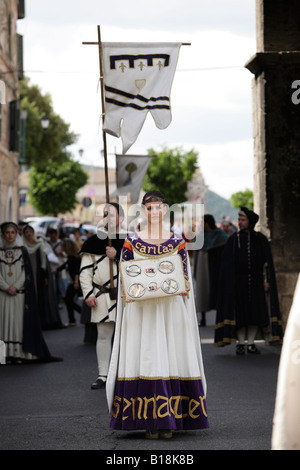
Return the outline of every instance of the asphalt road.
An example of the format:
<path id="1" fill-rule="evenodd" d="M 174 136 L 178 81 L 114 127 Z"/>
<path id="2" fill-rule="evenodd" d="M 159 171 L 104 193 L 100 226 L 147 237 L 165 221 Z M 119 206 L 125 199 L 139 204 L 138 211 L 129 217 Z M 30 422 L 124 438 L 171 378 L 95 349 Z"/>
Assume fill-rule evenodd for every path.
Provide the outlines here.
<path id="1" fill-rule="evenodd" d="M 236 356 L 234 345 L 218 349 L 212 344 L 215 313 L 211 311 L 208 316 L 208 326 L 199 329 L 201 337 L 205 372 L 208 385 L 207 402 L 210 426 L 208 430 L 176 432 L 171 440 L 145 440 L 143 432 L 119 432 L 109 429 L 109 419 L 104 390 L 91 390 L 90 386 L 97 376 L 95 345 L 84 343 L 84 326 L 79 324 L 75 327 L 43 332 L 51 354 L 63 357 L 63 362 L 28 365 L 0 365 L 0 450 L 95 450 L 110 451 L 106 455 L 120 456 L 126 450 L 129 455 L 148 450 L 155 455 L 164 451 L 176 453 L 197 453 L 204 450 L 271 450 L 272 423 L 276 391 L 277 376 L 280 354 L 280 347 L 272 347 L 260 342 L 261 356 Z M 66 321 L 64 309 L 61 317 Z"/>

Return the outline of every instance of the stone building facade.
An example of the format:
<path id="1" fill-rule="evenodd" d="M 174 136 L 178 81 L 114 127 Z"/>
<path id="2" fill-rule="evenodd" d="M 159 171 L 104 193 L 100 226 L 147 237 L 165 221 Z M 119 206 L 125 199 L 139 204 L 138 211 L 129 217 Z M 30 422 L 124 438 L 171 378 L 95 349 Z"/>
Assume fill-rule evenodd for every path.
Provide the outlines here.
<path id="1" fill-rule="evenodd" d="M 18 177 L 19 169 L 20 129 L 19 86 L 19 81 L 22 77 L 22 38 L 17 32 L 17 20 L 24 18 L 24 0 L 0 0 L 0 114 L 0 222 L 7 220 L 17 221 L 18 217 L 19 203 Z"/>
<path id="2" fill-rule="evenodd" d="M 299 215 L 300 201 L 300 134 L 299 130 L 300 120 L 300 12 L 298 0 L 256 0 L 257 32 L 257 54 L 245 65 L 253 75 L 254 176 L 254 209 L 260 216 L 259 227 L 270 239 L 276 271 L 280 304 L 285 323 L 289 313 L 300 268 L 300 219 Z"/>

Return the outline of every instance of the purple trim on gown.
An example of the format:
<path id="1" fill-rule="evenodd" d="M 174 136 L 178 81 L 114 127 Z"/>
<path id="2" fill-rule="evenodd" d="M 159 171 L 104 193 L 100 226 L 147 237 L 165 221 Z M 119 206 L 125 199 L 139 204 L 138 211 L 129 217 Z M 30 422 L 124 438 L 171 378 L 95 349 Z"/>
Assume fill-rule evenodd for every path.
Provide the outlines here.
<path id="1" fill-rule="evenodd" d="M 209 427 L 207 416 L 206 404 L 201 379 L 196 380 L 164 379 L 151 380 L 139 378 L 135 380 L 123 380 L 117 381 L 116 385 L 114 402 L 112 410 L 111 427 L 119 430 L 170 429 L 175 430 L 200 429 Z"/>

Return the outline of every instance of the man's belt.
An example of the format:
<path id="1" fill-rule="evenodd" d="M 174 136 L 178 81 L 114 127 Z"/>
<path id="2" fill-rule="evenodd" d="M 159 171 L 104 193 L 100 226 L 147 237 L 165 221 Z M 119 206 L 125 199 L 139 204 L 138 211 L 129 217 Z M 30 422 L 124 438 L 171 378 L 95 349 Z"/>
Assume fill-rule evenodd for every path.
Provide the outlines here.
<path id="1" fill-rule="evenodd" d="M 106 293 L 110 294 L 111 290 L 111 288 L 109 287 L 103 286 L 105 285 L 100 285 L 96 283 L 93 281 L 92 283 L 93 287 L 97 288 L 99 290 L 96 294 L 95 296 L 96 298 L 105 293 Z"/>

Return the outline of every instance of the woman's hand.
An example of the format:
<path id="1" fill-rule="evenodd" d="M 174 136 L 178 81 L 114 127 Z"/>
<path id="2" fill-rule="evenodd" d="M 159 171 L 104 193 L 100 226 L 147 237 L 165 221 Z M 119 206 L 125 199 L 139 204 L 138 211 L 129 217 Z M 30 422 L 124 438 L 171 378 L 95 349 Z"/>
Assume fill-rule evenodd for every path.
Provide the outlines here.
<path id="1" fill-rule="evenodd" d="M 16 287 L 12 286 L 10 286 L 6 291 L 9 295 L 14 296 L 18 295 L 17 294 L 17 290 Z"/>
<path id="2" fill-rule="evenodd" d="M 126 300 L 126 305 L 128 303 L 132 303 L 136 301 L 134 300 Z M 122 292 L 121 297 L 122 299 L 126 297 L 124 295 Z"/>
<path id="3" fill-rule="evenodd" d="M 268 292 L 270 288 L 270 283 L 266 282 L 264 282 L 264 288 L 265 292 Z"/>
<path id="4" fill-rule="evenodd" d="M 181 293 L 180 295 L 184 296 L 188 296 L 190 289 L 190 287 L 187 287 L 185 292 Z"/>
<path id="5" fill-rule="evenodd" d="M 79 288 L 79 275 L 75 275 L 74 282 L 74 284 L 73 285 L 75 290 L 78 290 Z"/>

